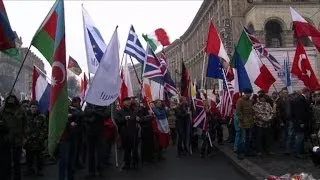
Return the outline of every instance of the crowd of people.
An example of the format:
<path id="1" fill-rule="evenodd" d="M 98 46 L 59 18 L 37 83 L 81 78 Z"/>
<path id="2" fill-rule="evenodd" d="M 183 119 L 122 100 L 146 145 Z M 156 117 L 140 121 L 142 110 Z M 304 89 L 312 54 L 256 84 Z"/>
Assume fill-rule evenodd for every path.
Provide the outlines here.
<path id="1" fill-rule="evenodd" d="M 307 88 L 289 94 L 285 87 L 278 93 L 274 93 L 270 96 L 261 91 L 254 95 L 250 89 L 243 90 L 241 97 L 233 107 L 234 116 L 223 119 L 220 114 L 218 106 L 213 106 L 208 99 L 204 101 L 204 108 L 206 115 L 205 131 L 192 127 L 192 121 L 195 115 L 193 107 L 185 97 L 178 99 L 173 99 L 169 102 L 157 100 L 147 105 L 134 97 L 128 97 L 123 99 L 118 103 L 106 107 L 96 106 L 88 103 L 84 109 L 80 97 L 75 97 L 69 102 L 68 121 L 55 155 L 58 162 L 60 180 L 72 180 L 76 171 L 87 167 L 88 178 L 98 176 L 103 177 L 107 167 L 114 164 L 124 170 L 139 169 L 148 163 L 160 162 L 165 160 L 164 153 L 170 144 L 176 148 L 178 158 L 192 154 L 199 150 L 200 157 L 204 158 L 212 155 L 215 149 L 213 144 L 216 140 L 218 145 L 223 145 L 223 126 L 227 126 L 228 134 L 228 142 L 234 144 L 234 151 L 240 159 L 250 156 L 272 155 L 275 148 L 283 148 L 286 155 L 293 154 L 295 158 L 302 158 L 308 149 L 305 144 L 316 144 L 320 121 L 320 91 L 312 92 Z M 20 180 L 22 176 L 43 176 L 44 157 L 48 154 L 47 150 L 48 128 L 48 113 L 44 114 L 39 112 L 39 105 L 37 101 L 19 101 L 16 96 L 11 95 L 6 98 L 1 107 L 0 116 L 0 173 L 1 179 L 7 180 L 11 179 Z M 22 173 L 21 156 L 23 150 L 26 150 L 26 172 Z M 162 135 L 167 132 L 171 139 L 165 139 Z M 164 129 L 159 129 L 159 124 Z"/>
<path id="2" fill-rule="evenodd" d="M 292 155 L 296 158 L 300 159 L 305 157 L 306 153 L 309 153 L 313 146 L 318 145 L 318 134 L 320 122 L 319 116 L 320 110 L 320 91 L 311 92 L 310 88 L 304 88 L 300 91 L 296 91 L 290 94 L 289 93 L 287 88 L 283 88 L 279 93 L 274 92 L 270 97 L 262 91 L 257 94 L 252 95 L 252 90 L 248 89 L 243 91 L 243 95 L 238 101 L 235 108 L 234 121 L 234 151 L 238 154 L 238 158 L 242 159 L 246 156 L 262 156 L 263 154 L 272 155 L 274 154 L 273 150 L 283 149 L 283 153 L 287 155 Z"/>

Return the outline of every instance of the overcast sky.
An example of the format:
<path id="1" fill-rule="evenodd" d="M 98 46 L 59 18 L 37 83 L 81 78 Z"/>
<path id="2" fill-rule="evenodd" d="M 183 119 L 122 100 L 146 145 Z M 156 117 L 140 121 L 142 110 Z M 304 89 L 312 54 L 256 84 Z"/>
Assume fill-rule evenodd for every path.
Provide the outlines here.
<path id="1" fill-rule="evenodd" d="M 77 1 L 65 0 L 65 12 L 67 57 L 70 55 L 78 61 L 84 71 L 87 71 L 87 65 L 84 38 L 82 16 L 81 5 L 82 3 L 100 31 L 105 41 L 108 43 L 117 24 L 120 43 L 120 53 L 121 57 L 128 34 L 130 25 L 133 24 L 139 37 L 145 48 L 145 43 L 141 36 L 142 33 L 149 33 L 160 27 L 166 29 L 171 41 L 180 37 L 186 30 L 192 21 L 202 2 L 201 0 L 190 1 L 153 1 L 149 0 L 139 1 Z M 13 30 L 17 31 L 18 35 L 22 37 L 23 47 L 28 47 L 34 34 L 49 11 L 55 1 L 26 1 L 4 0 L 8 16 Z M 31 50 L 44 59 L 35 48 Z M 50 66 L 45 63 L 47 72 Z"/>

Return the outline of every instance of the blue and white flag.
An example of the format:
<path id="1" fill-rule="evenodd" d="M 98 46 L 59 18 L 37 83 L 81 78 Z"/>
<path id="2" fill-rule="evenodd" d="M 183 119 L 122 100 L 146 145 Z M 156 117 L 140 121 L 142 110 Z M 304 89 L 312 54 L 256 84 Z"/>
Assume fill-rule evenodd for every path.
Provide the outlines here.
<path id="1" fill-rule="evenodd" d="M 131 25 L 128 37 L 125 48 L 124 53 L 125 53 L 135 58 L 139 63 L 144 64 L 144 62 L 146 58 L 147 54 L 145 50 L 142 46 L 138 38 L 137 34 L 136 34 L 133 26 Z"/>
<path id="2" fill-rule="evenodd" d="M 287 55 L 284 60 L 284 64 L 285 76 L 286 88 L 287 86 L 288 91 L 290 94 L 293 93 L 291 79 L 291 74 L 290 69 L 289 58 Z"/>
<path id="3" fill-rule="evenodd" d="M 120 91 L 121 83 L 120 70 L 119 63 L 120 65 L 119 52 L 119 43 L 117 31 L 116 29 L 112 37 L 102 58 L 99 66 L 94 77 L 91 85 L 88 91 L 85 99 L 87 103 L 89 103 L 100 106 L 105 106 L 109 105 L 115 101 L 118 97 Z"/>
<path id="4" fill-rule="evenodd" d="M 84 31 L 84 35 L 86 50 L 88 67 L 89 73 L 91 73 L 95 74 L 100 62 L 107 47 L 99 31 L 95 26 L 92 19 L 84 8 L 83 6 L 82 8 L 83 22 Z"/>

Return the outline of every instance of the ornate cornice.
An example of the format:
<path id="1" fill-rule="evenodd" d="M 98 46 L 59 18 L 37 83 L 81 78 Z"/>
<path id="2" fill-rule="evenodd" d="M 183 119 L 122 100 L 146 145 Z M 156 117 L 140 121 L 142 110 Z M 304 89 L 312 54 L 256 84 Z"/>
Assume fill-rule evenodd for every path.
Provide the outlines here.
<path id="1" fill-rule="evenodd" d="M 196 28 L 197 27 L 198 27 L 200 23 L 202 18 L 206 15 L 207 11 L 211 8 L 212 4 L 216 3 L 216 0 L 204 0 L 196 15 L 195 16 L 190 25 L 183 35 L 179 38 L 183 41 L 185 41 L 187 40 L 189 36 L 191 36 Z"/>
<path id="2" fill-rule="evenodd" d="M 212 5 L 212 4 L 216 3 L 216 0 L 204 0 L 197 13 L 188 28 L 180 38 L 175 40 L 171 45 L 167 46 L 164 50 L 165 52 L 169 52 L 177 46 L 180 45 L 190 37 L 198 26 L 199 26 L 200 23 L 202 18 L 206 15 L 207 11 L 209 10 Z"/>

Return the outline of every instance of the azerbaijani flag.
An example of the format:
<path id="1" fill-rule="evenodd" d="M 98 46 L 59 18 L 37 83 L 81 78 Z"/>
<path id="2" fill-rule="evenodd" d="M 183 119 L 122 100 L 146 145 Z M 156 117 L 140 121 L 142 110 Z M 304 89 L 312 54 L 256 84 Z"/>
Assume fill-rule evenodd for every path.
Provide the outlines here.
<path id="1" fill-rule="evenodd" d="M 13 58 L 19 61 L 21 60 L 21 54 L 15 45 L 15 38 L 16 38 L 15 34 L 11 28 L 11 27 L 6 11 L 3 1 L 4 0 L 0 0 L 0 50 L 4 53 Z"/>
<path id="2" fill-rule="evenodd" d="M 11 27 L 6 11 L 3 1 L 4 0 L 0 0 L 0 50 L 5 50 L 13 48 L 15 48 L 15 35 L 11 28 Z"/>
<path id="3" fill-rule="evenodd" d="M 51 88 L 49 112 L 49 124 L 48 145 L 48 149 L 51 156 L 56 150 L 57 146 L 64 131 L 67 123 L 68 117 L 68 104 L 66 68 L 66 59 L 65 36 L 65 29 L 64 6 L 64 0 L 56 0 L 56 1 L 47 16 L 34 36 L 31 44 L 40 51 L 40 52 L 52 66 Z"/>

